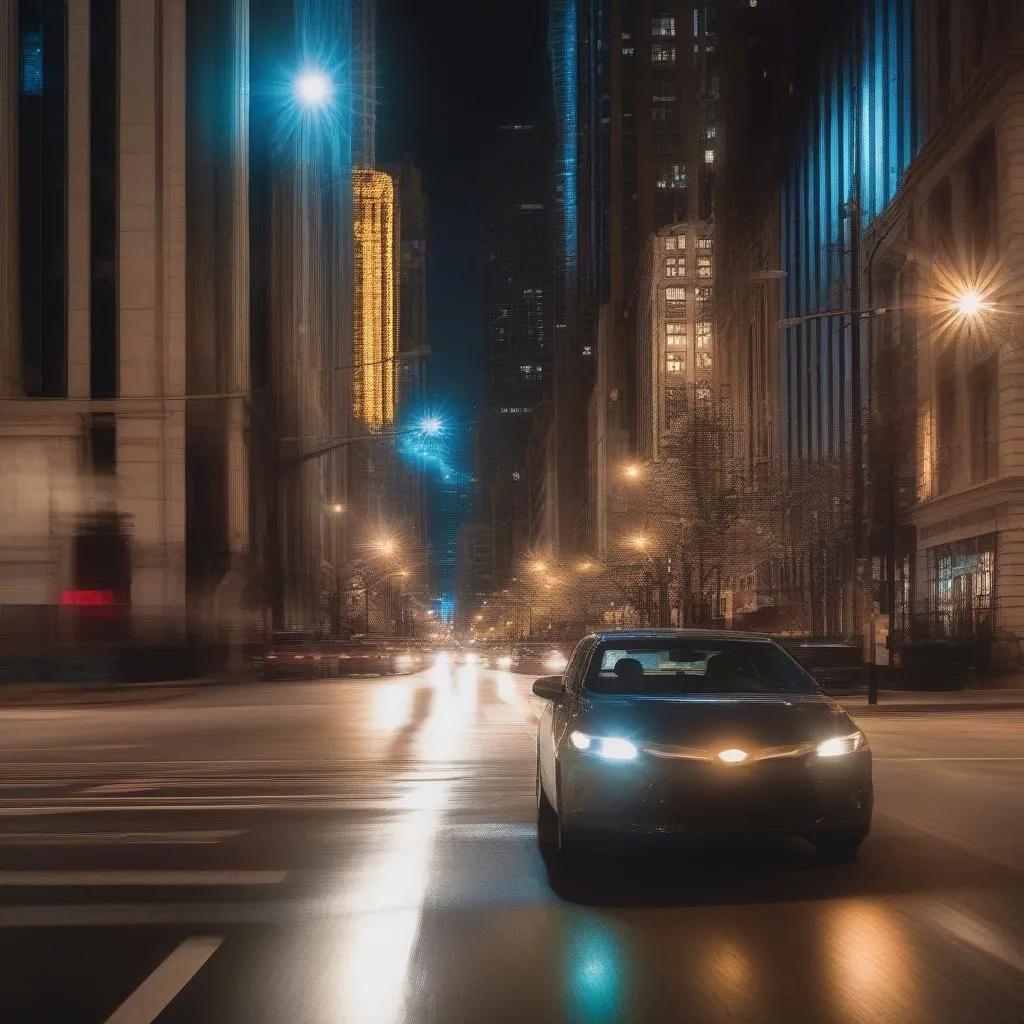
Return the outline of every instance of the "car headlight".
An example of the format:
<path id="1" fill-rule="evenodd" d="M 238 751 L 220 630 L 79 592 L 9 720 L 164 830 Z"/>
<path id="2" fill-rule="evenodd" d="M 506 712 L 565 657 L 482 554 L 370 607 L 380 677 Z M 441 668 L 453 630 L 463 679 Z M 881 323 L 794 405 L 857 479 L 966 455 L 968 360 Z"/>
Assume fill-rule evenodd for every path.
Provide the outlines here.
<path id="1" fill-rule="evenodd" d="M 549 655 L 545 661 L 545 668 L 553 673 L 560 673 L 564 671 L 567 665 L 567 660 L 564 655 L 558 652 L 554 652 Z"/>
<path id="2" fill-rule="evenodd" d="M 573 731 L 570 735 L 570 741 L 577 750 L 592 752 L 603 759 L 625 761 L 632 760 L 637 757 L 637 748 L 633 743 L 622 738 L 612 737 L 594 737 L 578 731 Z"/>
<path id="3" fill-rule="evenodd" d="M 817 753 L 819 757 L 827 758 L 844 756 L 855 752 L 864 748 L 866 744 L 866 738 L 862 732 L 858 731 L 850 735 L 830 738 L 819 743 L 817 747 Z"/>
<path id="4" fill-rule="evenodd" d="M 466 655 L 466 664 L 475 664 L 478 662 L 479 658 L 477 654 L 473 652 L 468 652 Z"/>
<path id="5" fill-rule="evenodd" d="M 448 665 L 451 660 L 451 655 L 446 651 L 439 651 L 436 655 L 435 660 L 435 664 L 440 665 Z"/>
<path id="6" fill-rule="evenodd" d="M 497 668 L 504 670 L 509 670 L 512 666 L 512 658 L 509 656 L 502 656 L 497 659 Z"/>

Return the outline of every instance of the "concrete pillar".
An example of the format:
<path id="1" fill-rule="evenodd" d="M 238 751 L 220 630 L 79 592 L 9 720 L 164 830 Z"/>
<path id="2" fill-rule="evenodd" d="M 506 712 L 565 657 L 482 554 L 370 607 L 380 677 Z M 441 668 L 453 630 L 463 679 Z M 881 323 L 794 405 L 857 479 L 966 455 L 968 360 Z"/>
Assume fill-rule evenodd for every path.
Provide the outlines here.
<path id="1" fill-rule="evenodd" d="M 88 398 L 90 394 L 91 222 L 90 99 L 90 0 L 68 0 L 67 22 L 68 28 L 68 119 L 67 136 L 68 158 L 68 398 Z"/>
<path id="2" fill-rule="evenodd" d="M 6 0 L 0 6 L 0 398 L 21 394 L 21 353 L 19 216 L 18 159 L 19 57 L 17 3 Z"/>

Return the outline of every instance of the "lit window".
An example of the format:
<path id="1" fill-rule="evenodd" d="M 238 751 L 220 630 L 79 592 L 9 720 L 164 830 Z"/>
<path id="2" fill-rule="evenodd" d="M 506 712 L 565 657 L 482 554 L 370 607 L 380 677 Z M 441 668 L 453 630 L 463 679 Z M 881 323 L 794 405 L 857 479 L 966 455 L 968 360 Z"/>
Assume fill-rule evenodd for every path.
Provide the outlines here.
<path id="1" fill-rule="evenodd" d="M 703 371 L 710 370 L 712 361 L 711 352 L 712 329 L 710 321 L 698 321 L 695 325 L 695 342 L 696 364 L 697 369 Z"/>
<path id="2" fill-rule="evenodd" d="M 652 101 L 656 104 L 662 104 L 673 103 L 677 100 L 675 94 L 664 94 L 652 95 Z"/>
<path id="3" fill-rule="evenodd" d="M 664 239 L 665 250 L 671 251 L 675 250 L 676 246 L 676 240 L 674 236 L 671 236 Z"/>
<path id="4" fill-rule="evenodd" d="M 592 357 L 592 346 L 588 344 L 588 345 L 583 346 L 582 351 L 583 356 L 588 357 Z"/>
<path id="5" fill-rule="evenodd" d="M 687 185 L 687 176 L 685 164 L 672 164 L 669 171 L 669 188 L 677 191 L 686 189 Z"/>
<path id="6" fill-rule="evenodd" d="M 682 357 L 675 353 L 670 353 L 667 358 L 666 367 L 668 373 L 680 373 L 684 372 L 684 361 Z"/>
<path id="7" fill-rule="evenodd" d="M 652 63 L 657 64 L 674 64 L 676 60 L 676 49 L 674 45 L 664 44 L 652 44 Z"/>
<path id="8" fill-rule="evenodd" d="M 666 276 L 672 278 L 685 276 L 686 270 L 686 262 L 685 255 L 680 256 L 671 256 L 666 258 Z"/>
<path id="9" fill-rule="evenodd" d="M 512 474 L 512 478 L 514 482 L 519 482 L 521 479 L 521 474 L 519 470 L 514 470 Z"/>
<path id="10" fill-rule="evenodd" d="M 41 32 L 23 32 L 21 42 L 21 90 L 24 95 L 42 95 L 43 89 L 43 38 Z"/>
<path id="11" fill-rule="evenodd" d="M 713 239 L 709 237 L 701 237 L 697 239 L 697 249 L 711 249 L 713 245 Z"/>
<path id="12" fill-rule="evenodd" d="M 698 255 L 696 261 L 696 277 L 703 279 L 708 279 L 712 277 L 712 257 L 709 255 Z"/>
<path id="13" fill-rule="evenodd" d="M 704 139 L 710 141 L 716 139 L 716 127 L 713 125 L 706 127 L 703 131 Z"/>
<path id="14" fill-rule="evenodd" d="M 704 154 L 704 161 L 706 165 L 712 165 L 714 162 L 714 149 L 705 149 Z"/>
<path id="15" fill-rule="evenodd" d="M 681 251 L 685 250 L 686 246 L 686 235 L 679 235 L 677 241 L 677 248 Z"/>
<path id="16" fill-rule="evenodd" d="M 660 16 L 651 19 L 651 35 L 654 37 L 670 38 L 675 36 L 675 17 Z"/>
<path id="17" fill-rule="evenodd" d="M 635 54 L 635 48 L 631 46 L 629 47 L 622 47 L 622 57 L 633 57 Z"/>
<path id="18" fill-rule="evenodd" d="M 629 32 L 621 32 L 621 39 L 626 42 L 632 38 L 632 34 Z"/>
<path id="19" fill-rule="evenodd" d="M 681 287 L 667 287 L 665 290 L 666 303 L 673 307 L 675 311 L 685 313 L 686 303 L 686 290 Z"/>
<path id="20" fill-rule="evenodd" d="M 680 349 L 684 349 L 686 345 L 686 323 L 666 323 L 666 344 L 668 348 Z"/>

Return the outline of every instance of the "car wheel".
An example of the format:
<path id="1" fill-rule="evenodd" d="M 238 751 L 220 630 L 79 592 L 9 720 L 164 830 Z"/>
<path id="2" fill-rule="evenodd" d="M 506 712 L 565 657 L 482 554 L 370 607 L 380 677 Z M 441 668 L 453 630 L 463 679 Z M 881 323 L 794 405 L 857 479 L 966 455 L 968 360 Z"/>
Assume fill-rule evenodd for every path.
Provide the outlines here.
<path id="1" fill-rule="evenodd" d="M 820 860 L 830 863 L 842 863 L 849 862 L 855 859 L 858 851 L 867 833 L 860 830 L 838 830 L 838 829 L 815 837 L 813 841 Z"/>

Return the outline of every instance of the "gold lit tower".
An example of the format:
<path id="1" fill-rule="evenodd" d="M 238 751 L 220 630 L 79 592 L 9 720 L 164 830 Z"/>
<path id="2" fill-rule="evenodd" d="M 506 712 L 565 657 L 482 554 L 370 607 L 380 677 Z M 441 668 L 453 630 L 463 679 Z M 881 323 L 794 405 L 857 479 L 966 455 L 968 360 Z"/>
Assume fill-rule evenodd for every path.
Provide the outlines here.
<path id="1" fill-rule="evenodd" d="M 371 430 L 378 430 L 393 423 L 395 414 L 395 362 L 397 330 L 395 259 L 395 202 L 393 181 L 387 173 L 358 168 L 353 171 L 354 261 L 355 267 L 354 320 L 354 415 L 356 420 Z"/>

